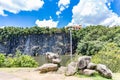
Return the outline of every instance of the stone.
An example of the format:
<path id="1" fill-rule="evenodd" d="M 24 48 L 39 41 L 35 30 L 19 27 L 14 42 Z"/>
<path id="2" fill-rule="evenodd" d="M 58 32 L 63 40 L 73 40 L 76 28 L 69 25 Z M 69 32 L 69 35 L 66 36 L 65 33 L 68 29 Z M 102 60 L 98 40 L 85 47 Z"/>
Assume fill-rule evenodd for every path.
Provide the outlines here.
<path id="1" fill-rule="evenodd" d="M 96 70 L 103 76 L 110 79 L 112 78 L 112 71 L 104 65 L 102 64 L 98 64 Z"/>
<path id="2" fill-rule="evenodd" d="M 47 57 L 48 62 L 58 64 L 60 64 L 61 61 L 60 57 L 57 53 L 47 52 L 46 55 L 46 59 Z"/>
<path id="3" fill-rule="evenodd" d="M 78 58 L 78 64 L 77 62 L 78 69 L 85 69 L 90 62 L 91 61 L 91 57 L 89 56 L 82 56 Z"/>
<path id="4" fill-rule="evenodd" d="M 46 63 L 48 64 L 44 64 L 37 69 L 37 71 L 40 71 L 40 73 L 44 73 L 53 71 L 57 71 L 58 67 L 58 65 L 56 64 L 50 63 Z"/>
<path id="5" fill-rule="evenodd" d="M 74 75 L 77 71 L 77 63 L 76 62 L 72 62 L 68 64 L 66 74 L 64 75 L 69 76 L 70 76 Z"/>
<path id="6" fill-rule="evenodd" d="M 94 63 L 90 62 L 87 67 L 87 69 L 90 69 L 95 70 L 97 65 Z"/>
<path id="7" fill-rule="evenodd" d="M 52 59 L 52 63 L 56 64 L 60 64 L 61 60 L 62 59 Z"/>
<path id="8" fill-rule="evenodd" d="M 95 70 L 85 69 L 84 68 L 83 73 L 84 75 L 91 76 L 95 74 L 97 72 Z"/>
<path id="9" fill-rule="evenodd" d="M 65 74 L 67 70 L 67 67 L 61 66 L 57 71 L 58 74 Z"/>

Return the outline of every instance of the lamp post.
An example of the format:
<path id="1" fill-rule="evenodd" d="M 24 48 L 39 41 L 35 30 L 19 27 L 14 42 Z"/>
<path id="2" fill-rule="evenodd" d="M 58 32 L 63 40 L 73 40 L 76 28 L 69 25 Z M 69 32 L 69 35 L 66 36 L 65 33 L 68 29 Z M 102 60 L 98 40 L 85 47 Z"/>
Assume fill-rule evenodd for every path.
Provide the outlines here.
<path id="1" fill-rule="evenodd" d="M 70 32 L 70 52 L 71 62 L 72 60 L 72 29 L 74 28 L 71 27 L 69 28 Z"/>

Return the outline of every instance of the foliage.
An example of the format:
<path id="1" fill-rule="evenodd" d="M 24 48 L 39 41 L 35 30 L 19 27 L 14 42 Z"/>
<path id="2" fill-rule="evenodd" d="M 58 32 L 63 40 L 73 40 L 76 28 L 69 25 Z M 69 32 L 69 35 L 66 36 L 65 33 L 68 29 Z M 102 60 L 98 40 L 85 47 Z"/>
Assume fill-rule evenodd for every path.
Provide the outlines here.
<path id="1" fill-rule="evenodd" d="M 100 63 L 104 64 L 110 68 L 113 72 L 120 72 L 120 50 L 117 44 L 113 43 L 108 43 L 104 45 L 102 49 L 97 53 L 99 54 L 95 54 L 92 59 L 93 62 L 96 63 Z"/>
<path id="2" fill-rule="evenodd" d="M 0 52 L 0 67 L 4 66 L 3 65 L 4 60 L 5 62 L 5 57 L 3 53 L 2 55 Z"/>
<path id="3" fill-rule="evenodd" d="M 30 56 L 26 55 L 22 55 L 18 57 L 16 57 L 15 56 L 14 61 L 15 63 L 14 62 L 15 67 L 37 67 L 38 65 L 38 63 Z"/>
<path id="4" fill-rule="evenodd" d="M 3 67 L 15 67 L 15 62 L 13 58 L 11 57 L 7 57 L 3 63 L 4 64 Z"/>
<path id="5" fill-rule="evenodd" d="M 44 34 L 50 34 L 61 33 L 64 32 L 62 33 L 67 33 L 67 29 L 63 28 L 60 29 L 56 28 L 43 28 L 36 26 L 29 28 L 14 27 L 7 26 L 9 27 L 1 28 L 0 29 L 0 42 L 3 42 L 7 40 L 10 40 L 14 37 L 24 36 L 31 35 Z"/>
<path id="6" fill-rule="evenodd" d="M 95 40 L 99 41 L 99 38 L 103 36 L 103 35 L 107 35 L 107 31 L 108 33 L 110 28 L 104 26 L 98 25 L 96 26 L 90 26 L 83 28 L 78 31 L 74 31 L 73 33 L 73 37 L 76 39 L 77 39 L 78 42 L 82 41 L 80 40 L 85 41 L 95 41 Z M 105 41 L 105 40 L 104 39 L 104 41 Z"/>
<path id="7" fill-rule="evenodd" d="M 8 57 L 10 56 L 6 57 L 2 54 L 0 54 L 0 67 L 37 67 L 38 65 L 38 64 L 31 56 L 19 54 L 19 52 L 17 52 L 17 54 L 13 57 Z"/>
<path id="8" fill-rule="evenodd" d="M 92 55 L 96 53 L 102 48 L 103 44 L 103 42 L 97 41 L 82 41 L 78 44 L 76 52 L 79 53 L 81 53 L 83 55 Z"/>
<path id="9" fill-rule="evenodd" d="M 76 40 L 77 44 L 76 53 L 84 55 L 92 55 L 93 57 L 93 62 L 98 63 L 102 63 L 106 65 L 114 72 L 120 72 L 120 64 L 119 66 L 120 62 L 120 28 L 119 26 L 113 27 L 107 27 L 99 25 L 95 26 L 90 26 L 83 28 L 78 31 L 73 32 L 73 37 L 74 39 L 72 40 Z"/>
<path id="10" fill-rule="evenodd" d="M 109 27 L 98 25 L 96 26 L 89 26 L 81 29 L 77 31 L 73 31 L 73 44 L 74 44 L 76 48 L 76 52 L 79 53 L 83 54 L 86 55 L 84 54 L 90 55 L 95 54 L 96 50 L 95 51 L 95 53 L 94 53 L 94 50 L 92 51 L 91 50 L 91 48 L 94 48 L 96 49 L 96 48 L 97 45 L 101 46 L 99 45 L 105 45 L 103 44 L 112 42 L 116 43 L 118 46 L 119 48 L 120 46 L 120 42 L 119 44 L 120 40 L 120 28 L 119 26 L 113 27 Z M 83 50 L 85 51 L 80 51 Z M 92 54 L 91 52 L 93 52 Z"/>

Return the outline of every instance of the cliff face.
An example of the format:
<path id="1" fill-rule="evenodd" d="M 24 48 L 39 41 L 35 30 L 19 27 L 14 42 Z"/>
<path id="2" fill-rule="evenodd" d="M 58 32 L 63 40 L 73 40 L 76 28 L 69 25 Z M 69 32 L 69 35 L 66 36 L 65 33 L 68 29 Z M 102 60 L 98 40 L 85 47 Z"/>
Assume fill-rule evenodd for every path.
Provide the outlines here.
<path id="1" fill-rule="evenodd" d="M 18 50 L 19 50 L 24 54 L 34 55 L 39 54 L 43 54 L 47 52 L 53 52 L 57 53 L 62 54 L 68 53 L 70 50 L 69 34 L 63 33 L 58 33 L 54 34 L 48 34 L 32 35 L 25 36 L 13 37 L 15 36 L 11 37 L 12 38 L 3 42 L 5 43 L 0 43 L 0 52 L 3 53 L 15 53 L 17 49 Z"/>

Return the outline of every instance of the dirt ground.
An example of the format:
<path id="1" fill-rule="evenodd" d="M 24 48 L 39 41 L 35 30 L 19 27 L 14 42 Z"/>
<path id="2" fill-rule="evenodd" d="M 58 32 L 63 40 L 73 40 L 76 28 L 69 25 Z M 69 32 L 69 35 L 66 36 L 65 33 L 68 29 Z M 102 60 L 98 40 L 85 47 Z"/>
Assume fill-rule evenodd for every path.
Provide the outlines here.
<path id="1" fill-rule="evenodd" d="M 0 68 L 0 80 L 91 80 L 93 79 L 85 78 L 80 78 L 73 76 L 68 77 L 64 76 L 64 74 L 49 73 L 44 74 L 40 74 L 39 71 L 35 71 L 35 69 L 33 68 Z"/>
<path id="2" fill-rule="evenodd" d="M 53 73 L 49 73 L 43 74 L 39 73 L 39 71 L 35 71 L 35 68 L 0 68 L 0 80 L 94 80 L 90 78 L 82 78 L 74 76 L 70 76 L 68 77 L 63 74 L 58 74 L 51 72 Z M 113 76 L 113 80 L 120 80 L 120 73 L 114 73 Z"/>

